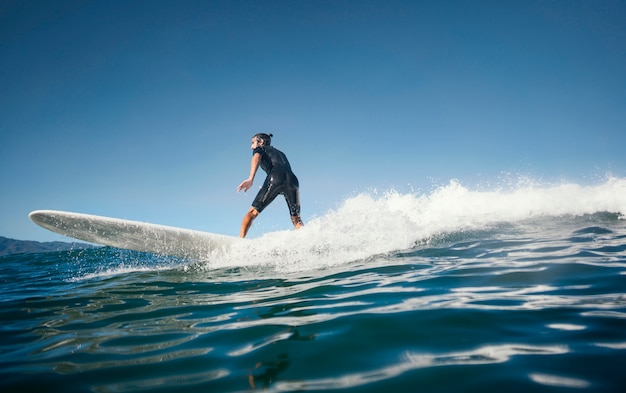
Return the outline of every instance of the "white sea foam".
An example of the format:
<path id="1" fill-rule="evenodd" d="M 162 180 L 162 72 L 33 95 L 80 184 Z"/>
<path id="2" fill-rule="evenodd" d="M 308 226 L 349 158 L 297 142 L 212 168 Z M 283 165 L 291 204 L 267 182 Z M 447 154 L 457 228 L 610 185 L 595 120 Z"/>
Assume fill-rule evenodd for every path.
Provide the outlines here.
<path id="1" fill-rule="evenodd" d="M 473 190 L 454 180 L 428 194 L 400 193 L 392 190 L 384 193 L 363 193 L 347 199 L 337 208 L 307 222 L 305 228 L 299 231 L 282 231 L 270 233 L 248 242 L 237 245 L 224 255 L 214 256 L 208 265 L 215 267 L 262 265 L 276 266 L 281 269 L 330 266 L 399 250 L 409 249 L 417 243 L 442 233 L 484 229 L 499 223 L 514 223 L 530 219 L 547 217 L 578 216 L 603 212 L 626 214 L 626 178 L 609 177 L 600 184 L 587 186 L 570 183 L 554 185 L 539 185 L 526 181 L 521 185 L 507 189 L 483 190 Z"/>

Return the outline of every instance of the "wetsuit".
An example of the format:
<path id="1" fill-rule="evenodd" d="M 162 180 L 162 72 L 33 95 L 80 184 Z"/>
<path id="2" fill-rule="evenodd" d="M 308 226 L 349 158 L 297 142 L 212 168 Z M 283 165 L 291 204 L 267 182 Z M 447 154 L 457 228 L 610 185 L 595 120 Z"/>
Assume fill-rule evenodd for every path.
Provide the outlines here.
<path id="1" fill-rule="evenodd" d="M 265 181 L 254 200 L 252 205 L 259 213 L 273 201 L 279 194 L 283 194 L 288 205 L 291 216 L 299 216 L 300 212 L 299 187 L 298 179 L 292 171 L 289 163 L 284 153 L 273 147 L 262 145 L 253 150 L 253 155 L 259 153 L 260 155 L 260 166 L 267 174 Z"/>

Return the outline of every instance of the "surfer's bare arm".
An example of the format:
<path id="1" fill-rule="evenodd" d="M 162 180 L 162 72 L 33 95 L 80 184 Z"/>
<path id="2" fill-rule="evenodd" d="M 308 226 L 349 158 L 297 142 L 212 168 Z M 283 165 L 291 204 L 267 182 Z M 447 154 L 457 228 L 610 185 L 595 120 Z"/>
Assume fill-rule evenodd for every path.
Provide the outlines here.
<path id="1" fill-rule="evenodd" d="M 257 153 L 253 155 L 251 162 L 250 173 L 249 178 L 243 181 L 238 187 L 238 192 L 242 190 L 246 192 L 252 187 L 254 179 L 260 163 L 261 153 Z"/>

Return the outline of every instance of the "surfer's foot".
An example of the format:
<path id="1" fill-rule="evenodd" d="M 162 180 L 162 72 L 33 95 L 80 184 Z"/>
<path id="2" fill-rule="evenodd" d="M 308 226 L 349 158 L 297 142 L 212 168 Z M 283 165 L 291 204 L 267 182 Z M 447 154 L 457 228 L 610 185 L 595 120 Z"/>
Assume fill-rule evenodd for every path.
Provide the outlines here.
<path id="1" fill-rule="evenodd" d="M 296 230 L 302 228 L 304 225 L 300 217 L 301 216 L 291 216 L 291 219 L 294 226 Z"/>

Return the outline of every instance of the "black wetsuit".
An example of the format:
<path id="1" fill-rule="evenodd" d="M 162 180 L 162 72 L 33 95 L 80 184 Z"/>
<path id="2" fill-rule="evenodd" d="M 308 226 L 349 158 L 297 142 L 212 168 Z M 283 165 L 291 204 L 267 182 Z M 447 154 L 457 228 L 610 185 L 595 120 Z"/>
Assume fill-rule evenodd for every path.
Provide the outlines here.
<path id="1" fill-rule="evenodd" d="M 259 153 L 260 155 L 260 166 L 267 174 L 265 181 L 254 200 L 252 205 L 259 213 L 273 201 L 279 194 L 283 194 L 288 205 L 291 216 L 300 216 L 299 183 L 297 178 L 292 171 L 289 163 L 284 153 L 277 149 L 271 146 L 260 146 L 253 150 L 253 155 Z"/>

